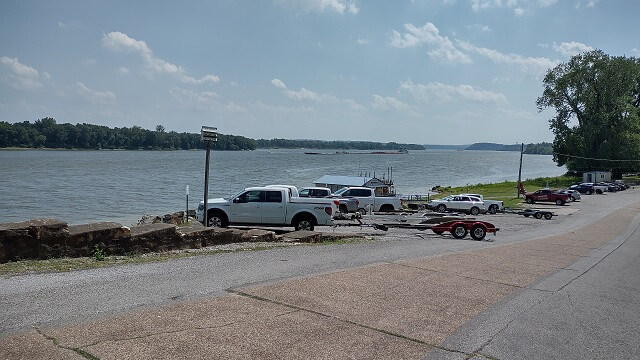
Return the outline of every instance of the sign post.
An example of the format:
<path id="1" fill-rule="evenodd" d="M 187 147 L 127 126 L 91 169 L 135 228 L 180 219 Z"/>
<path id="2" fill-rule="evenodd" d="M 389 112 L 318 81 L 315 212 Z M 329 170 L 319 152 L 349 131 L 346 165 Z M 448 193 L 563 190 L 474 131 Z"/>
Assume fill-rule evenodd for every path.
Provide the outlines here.
<path id="1" fill-rule="evenodd" d="M 204 185 L 204 211 L 203 224 L 208 227 L 209 226 L 208 219 L 208 190 L 209 174 L 210 152 L 210 146 L 212 141 L 217 141 L 217 135 L 218 135 L 216 127 L 202 126 L 201 131 L 201 138 L 206 144 L 205 176 Z"/>

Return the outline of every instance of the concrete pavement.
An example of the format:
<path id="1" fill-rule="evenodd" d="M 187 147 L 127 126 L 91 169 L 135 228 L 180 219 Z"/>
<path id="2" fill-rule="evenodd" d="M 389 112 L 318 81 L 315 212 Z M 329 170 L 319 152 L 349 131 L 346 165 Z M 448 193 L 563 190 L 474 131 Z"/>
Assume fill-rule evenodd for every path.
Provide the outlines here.
<path id="1" fill-rule="evenodd" d="M 522 315 L 534 307 L 544 312 L 547 304 L 580 279 L 586 279 L 606 259 L 612 259 L 623 243 L 638 243 L 640 237 L 633 233 L 640 223 L 640 203 L 616 211 L 590 224 L 565 234 L 476 250 L 418 259 L 375 264 L 358 268 L 227 290 L 229 295 L 128 313 L 72 325 L 35 328 L 28 333 L 0 338 L 0 359 L 42 358 L 51 359 L 95 358 L 106 359 L 278 358 L 282 359 L 325 358 L 379 359 L 384 358 L 420 359 L 424 357 L 460 359 L 476 357 L 513 358 L 526 353 L 521 342 L 505 335 L 505 329 L 524 329 L 538 317 Z M 637 293 L 629 291 L 630 311 L 638 304 Z M 631 321 L 627 330 L 638 332 L 637 322 Z M 553 331 L 538 324 L 543 329 L 553 338 Z M 621 269 L 602 268 L 607 274 Z M 556 311 L 553 316 L 562 318 L 564 312 Z M 553 355 L 554 347 L 547 347 L 547 354 Z M 616 335 L 608 334 L 615 343 Z"/>

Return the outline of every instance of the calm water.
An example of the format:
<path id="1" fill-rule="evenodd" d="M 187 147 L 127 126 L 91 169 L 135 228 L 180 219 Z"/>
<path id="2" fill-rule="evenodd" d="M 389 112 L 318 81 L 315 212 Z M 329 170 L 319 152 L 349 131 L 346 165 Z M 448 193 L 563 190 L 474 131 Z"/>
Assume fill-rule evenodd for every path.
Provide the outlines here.
<path id="1" fill-rule="evenodd" d="M 131 226 L 145 214 L 160 215 L 186 209 L 186 185 L 190 188 L 189 209 L 194 209 L 203 196 L 205 151 L 30 151 L 0 151 L 0 222 L 12 222 L 36 218 L 51 217 L 74 224 L 102 221 L 113 221 Z M 364 154 L 306 155 L 303 150 L 258 150 L 239 152 L 211 152 L 209 197 L 226 197 L 248 186 L 272 184 L 290 184 L 298 186 L 313 186 L 313 181 L 324 175 L 359 175 L 364 172 L 388 179 L 387 168 L 393 168 L 393 179 L 398 192 L 404 194 L 424 194 L 435 185 L 449 186 L 518 180 L 519 152 L 425 150 L 396 155 Z M 549 155 L 524 155 L 522 172 L 524 178 L 561 175 L 565 172 L 564 167 L 557 167 Z"/>

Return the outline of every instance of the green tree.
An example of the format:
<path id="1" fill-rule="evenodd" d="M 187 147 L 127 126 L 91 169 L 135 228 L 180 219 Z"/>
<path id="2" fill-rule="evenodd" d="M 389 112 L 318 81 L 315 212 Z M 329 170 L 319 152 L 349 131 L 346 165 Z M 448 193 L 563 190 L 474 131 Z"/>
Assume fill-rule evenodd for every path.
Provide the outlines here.
<path id="1" fill-rule="evenodd" d="M 560 166 L 565 164 L 570 171 L 612 170 L 617 178 L 623 172 L 638 169 L 640 165 L 640 62 L 638 58 L 617 57 L 606 55 L 600 50 L 596 50 L 574 56 L 566 63 L 562 63 L 547 72 L 543 82 L 543 94 L 536 102 L 539 112 L 550 107 L 555 109 L 556 115 L 549 120 L 550 128 L 554 132 L 553 151 L 554 160 Z"/>

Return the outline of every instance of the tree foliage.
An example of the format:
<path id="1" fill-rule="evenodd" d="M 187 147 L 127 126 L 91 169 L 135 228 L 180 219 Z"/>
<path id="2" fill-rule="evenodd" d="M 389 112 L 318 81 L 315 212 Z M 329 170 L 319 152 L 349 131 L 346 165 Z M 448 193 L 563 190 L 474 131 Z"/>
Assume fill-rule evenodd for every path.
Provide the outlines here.
<path id="1" fill-rule="evenodd" d="M 566 63 L 562 63 L 547 72 L 543 82 L 543 94 L 536 101 L 539 112 L 550 107 L 555 109 L 556 115 L 548 121 L 555 137 L 553 143 L 554 160 L 560 166 L 565 164 L 570 171 L 611 170 L 617 178 L 623 172 L 638 170 L 640 165 L 640 62 L 637 58 L 617 57 L 606 55 L 600 50 L 596 50 L 574 56 Z"/>
<path id="2" fill-rule="evenodd" d="M 414 150 L 424 150 L 423 145 L 411 144 L 404 144 L 393 142 L 384 143 L 365 141 L 335 141 L 313 140 L 292 140 L 275 138 L 270 140 L 264 139 L 257 140 L 258 147 L 263 148 L 298 148 L 321 149 L 374 150 L 397 150 L 401 149 Z"/>
<path id="3" fill-rule="evenodd" d="M 165 132 L 164 126 L 157 125 L 155 131 L 144 129 L 139 126 L 116 128 L 87 124 L 57 124 L 55 119 L 48 117 L 31 123 L 27 121 L 19 123 L 10 124 L 6 122 L 0 122 L 0 148 L 14 147 L 19 148 L 51 148 L 84 149 L 176 150 L 204 149 L 205 145 L 199 134 L 170 132 Z M 257 145 L 255 140 L 239 136 L 219 134 L 217 142 L 212 142 L 211 146 L 212 150 L 255 150 Z"/>

